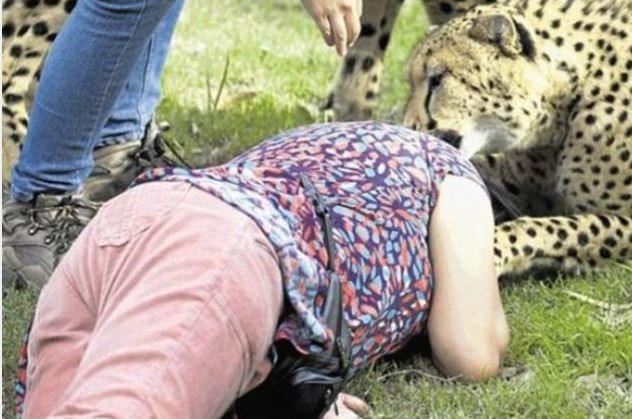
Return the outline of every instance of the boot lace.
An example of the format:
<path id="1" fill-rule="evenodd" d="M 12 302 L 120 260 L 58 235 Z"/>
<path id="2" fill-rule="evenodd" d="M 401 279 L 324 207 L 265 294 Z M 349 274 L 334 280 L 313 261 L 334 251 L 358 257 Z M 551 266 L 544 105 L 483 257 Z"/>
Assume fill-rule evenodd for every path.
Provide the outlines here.
<path id="1" fill-rule="evenodd" d="M 63 199 L 61 203 L 55 205 L 27 208 L 22 209 L 22 214 L 27 217 L 27 221 L 21 224 L 28 226 L 27 231 L 28 235 L 34 235 L 39 231 L 46 231 L 47 235 L 44 238 L 44 243 L 52 246 L 56 254 L 60 255 L 66 252 L 72 243 L 98 209 L 98 206 L 80 199 L 69 197 Z M 52 217 L 49 214 L 54 213 Z"/>

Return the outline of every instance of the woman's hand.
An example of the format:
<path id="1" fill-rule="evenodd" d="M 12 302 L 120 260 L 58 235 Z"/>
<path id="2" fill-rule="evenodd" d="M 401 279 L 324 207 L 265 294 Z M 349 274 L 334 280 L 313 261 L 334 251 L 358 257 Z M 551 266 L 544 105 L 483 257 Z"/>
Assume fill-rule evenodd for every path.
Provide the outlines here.
<path id="1" fill-rule="evenodd" d="M 335 45 L 337 51 L 339 55 L 344 56 L 348 48 L 353 45 L 360 32 L 360 17 L 362 13 L 362 0 L 302 0 L 303 5 L 313 18 L 318 26 L 327 45 L 331 46 Z"/>
<path id="2" fill-rule="evenodd" d="M 370 411 L 370 407 L 364 401 L 357 397 L 344 393 L 340 393 L 334 403 L 328 411 L 323 417 L 323 419 L 361 419 L 363 415 L 367 415 Z M 337 414 L 335 413 L 337 408 Z"/>

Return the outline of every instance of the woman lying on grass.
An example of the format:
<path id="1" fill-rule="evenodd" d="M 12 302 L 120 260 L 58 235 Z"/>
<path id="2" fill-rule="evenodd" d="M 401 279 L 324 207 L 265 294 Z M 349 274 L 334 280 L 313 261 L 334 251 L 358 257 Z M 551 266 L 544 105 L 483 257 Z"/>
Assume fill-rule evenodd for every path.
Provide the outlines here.
<path id="1" fill-rule="evenodd" d="M 481 381 L 497 373 L 509 339 L 493 266 L 493 223 L 491 206 L 482 182 L 470 163 L 455 149 L 428 136 L 402 128 L 373 122 L 315 125 L 290 131 L 265 141 L 225 165 L 201 170 L 159 169 L 145 173 L 135 187 L 105 205 L 73 245 L 42 292 L 30 334 L 22 379 L 28 376 L 24 407 L 25 417 L 212 418 L 226 416 L 292 418 L 329 417 L 360 417 L 367 407 L 361 400 L 338 393 L 351 377 L 376 360 L 401 348 L 411 337 L 427 330 L 437 366 L 447 375 Z"/>

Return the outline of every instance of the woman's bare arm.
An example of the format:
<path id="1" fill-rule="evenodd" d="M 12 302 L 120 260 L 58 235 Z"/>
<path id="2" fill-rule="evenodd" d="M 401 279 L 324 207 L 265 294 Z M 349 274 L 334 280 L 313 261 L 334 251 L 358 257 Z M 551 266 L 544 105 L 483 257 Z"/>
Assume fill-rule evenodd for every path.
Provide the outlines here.
<path id="1" fill-rule="evenodd" d="M 509 341 L 509 332 L 502 306 L 493 261 L 493 216 L 489 199 L 481 187 L 472 181 L 462 177 L 448 176 L 441 185 L 439 197 L 431 218 L 430 229 L 430 248 L 435 280 L 435 286 L 428 326 L 434 361 L 447 376 L 460 376 L 472 380 L 483 380 L 497 374 Z"/>

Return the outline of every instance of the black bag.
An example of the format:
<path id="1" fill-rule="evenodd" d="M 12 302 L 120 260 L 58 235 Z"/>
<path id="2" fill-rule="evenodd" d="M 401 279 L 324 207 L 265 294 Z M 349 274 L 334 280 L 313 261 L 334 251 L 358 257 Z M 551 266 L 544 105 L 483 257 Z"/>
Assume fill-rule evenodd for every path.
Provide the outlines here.
<path id="1" fill-rule="evenodd" d="M 343 317 L 340 281 L 334 273 L 330 278 L 330 284 L 324 313 L 328 323 L 336 337 L 331 350 L 323 353 L 306 355 L 297 352 L 289 341 L 280 341 L 274 344 L 273 351 L 276 361 L 270 374 L 262 384 L 237 400 L 234 411 L 239 419 L 317 419 L 327 411 L 350 378 L 348 361 L 350 353 L 350 332 Z"/>

